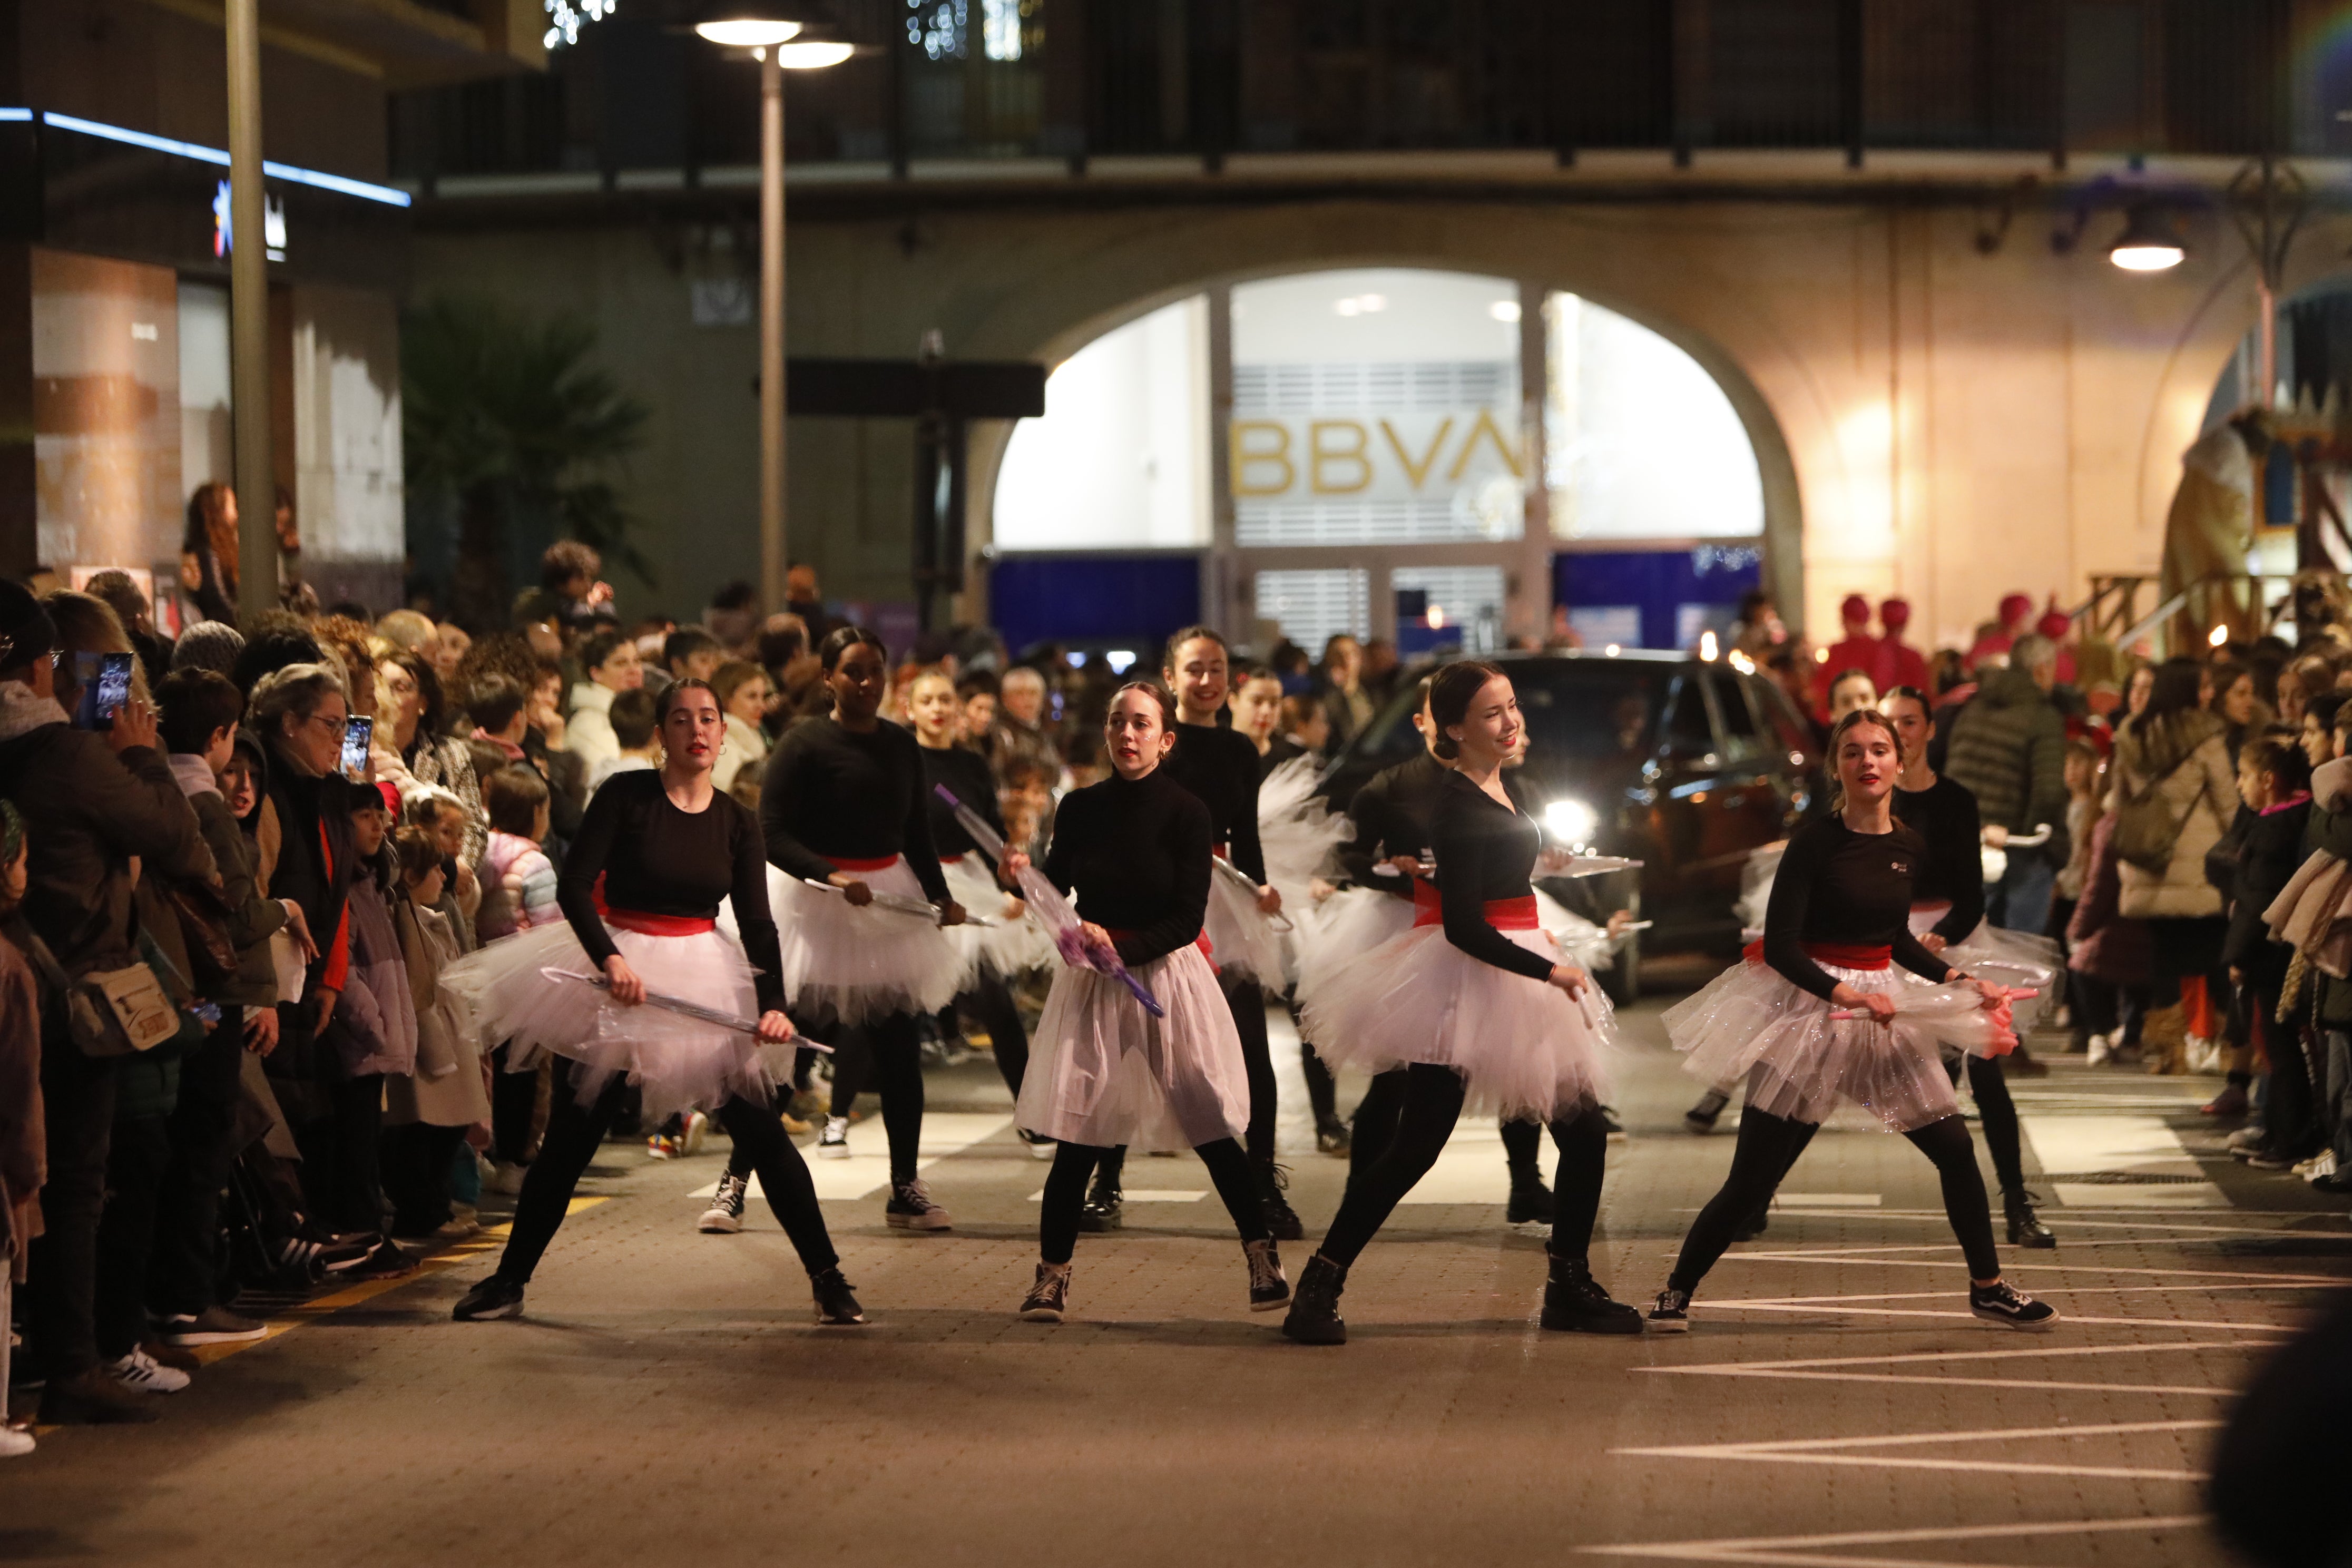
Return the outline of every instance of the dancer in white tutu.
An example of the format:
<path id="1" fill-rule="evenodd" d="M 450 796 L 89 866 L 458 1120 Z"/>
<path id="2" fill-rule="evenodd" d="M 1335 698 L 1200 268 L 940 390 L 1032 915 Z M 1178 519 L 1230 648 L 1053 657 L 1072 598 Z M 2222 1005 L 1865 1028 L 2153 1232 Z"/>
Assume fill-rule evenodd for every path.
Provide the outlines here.
<path id="1" fill-rule="evenodd" d="M 1225 868 L 1212 872 L 1204 929 L 1220 988 L 1227 1001 L 1247 1064 L 1250 1098 L 1246 1143 L 1270 1233 L 1277 1239 L 1298 1239 L 1304 1233 L 1284 1194 L 1284 1177 L 1276 1165 L 1276 1087 L 1265 1018 L 1265 991 L 1285 989 L 1281 942 L 1271 921 L 1283 909 L 1282 896 L 1267 883 L 1257 824 L 1258 754 L 1249 740 L 1218 722 L 1228 695 L 1228 652 L 1222 636 L 1204 626 L 1179 631 L 1167 645 L 1162 674 L 1178 704 L 1173 747 L 1164 766 L 1170 778 L 1197 796 L 1209 811 L 1213 852 L 1256 887 L 1255 894 Z M 1119 1225 L 1123 1151 L 1115 1150 L 1102 1162 L 1080 1222 L 1086 1230 L 1108 1230 Z"/>
<path id="2" fill-rule="evenodd" d="M 916 1174 L 925 1100 L 917 1016 L 949 1005 L 961 986 L 967 965 L 944 930 L 961 923 L 965 912 L 949 890 L 930 834 L 928 788 L 919 745 L 908 731 L 878 717 L 887 681 L 887 654 L 879 637 L 861 627 L 843 626 L 825 637 L 819 656 L 834 711 L 790 727 L 767 762 L 760 809 L 781 948 L 782 989 L 793 1008 L 835 1051 L 832 1106 L 817 1147 L 819 1157 L 845 1157 L 848 1118 L 856 1097 L 870 1080 L 878 1089 L 890 1159 L 891 1193 L 884 1215 L 890 1228 L 924 1231 L 950 1229 L 950 1217 Z M 740 1212 L 748 1168 L 732 1160 L 702 1229 L 723 1231 L 722 1210 Z M 875 901 L 877 892 L 934 906 L 937 918 Z"/>
<path id="3" fill-rule="evenodd" d="M 690 679 L 667 687 L 658 701 L 665 767 L 614 775 L 593 796 L 558 884 L 565 921 L 492 943 L 445 969 L 442 984 L 471 1004 L 485 1038 L 508 1040 L 517 1070 L 550 1055 L 562 1059 L 541 1150 L 523 1180 L 509 1238 L 496 1272 L 467 1291 L 452 1314 L 462 1321 L 520 1316 L 526 1288 L 629 1085 L 639 1087 L 649 1117 L 691 1107 L 715 1112 L 748 1165 L 759 1172 L 767 1199 L 810 1276 L 819 1323 L 851 1326 L 866 1320 L 839 1268 L 807 1169 L 772 1108 L 774 1082 L 763 1053 L 788 1047 L 794 1031 L 783 1010 L 759 826 L 749 811 L 711 785 L 710 770 L 724 740 L 725 718 L 709 684 Z M 756 1035 L 664 1008 L 647 997 L 677 998 L 756 1023 Z M 740 941 L 720 935 L 714 920 L 722 899 L 732 902 Z"/>
<path id="4" fill-rule="evenodd" d="M 1972 978 L 1928 952 L 1906 927 L 1914 886 L 1928 857 L 1926 841 L 1895 817 L 1892 795 L 1905 759 L 1893 722 L 1872 708 L 1850 712 L 1832 728 L 1828 752 L 1841 795 L 1832 815 L 1807 823 L 1792 836 L 1775 880 L 1763 939 L 1742 962 L 1664 1016 L 1671 1040 L 1686 1054 L 1686 1069 L 1711 1084 L 1744 1073 L 1748 1089 L 1729 1176 L 1696 1219 L 1649 1321 L 1655 1331 L 1685 1331 L 1692 1293 L 1839 1100 L 1853 1100 L 1907 1138 L 1937 1165 L 1948 1215 L 1969 1268 L 1969 1310 L 1979 1318 L 2020 1328 L 2046 1328 L 2057 1313 L 2003 1282 L 1980 1173 L 1939 1052 L 1944 1042 L 1981 1056 L 2014 1048 L 2001 985 Z M 1909 985 L 1892 973 L 1896 963 L 1929 984 Z"/>
<path id="5" fill-rule="evenodd" d="M 1306 1268 L 1283 1331 L 1301 1343 L 1345 1342 L 1338 1302 L 1349 1267 L 1397 1204 L 1436 1161 L 1465 1106 L 1507 1117 L 1533 1115 L 1548 1122 L 1559 1154 L 1549 1280 L 1541 1320 L 1546 1328 L 1613 1333 L 1639 1332 L 1639 1313 L 1612 1300 L 1591 1277 L 1586 1258 L 1605 1165 L 1603 1057 L 1614 1025 L 1607 1005 L 1582 969 L 1563 962 L 1538 924 L 1531 880 L 1542 854 L 1541 832 L 1508 796 L 1502 777 L 1524 726 L 1511 682 L 1497 666 L 1467 660 L 1444 668 L 1433 681 L 1429 705 L 1437 753 L 1455 763 L 1440 793 L 1431 826 L 1438 869 L 1435 897 L 1421 895 L 1415 928 L 1339 968 L 1307 1004 L 1305 1029 L 1332 1064 L 1407 1071 L 1397 1127 L 1382 1153 L 1354 1180 L 1321 1247 Z"/>
<path id="6" fill-rule="evenodd" d="M 1026 1031 L 1009 984 L 1055 957 L 1052 940 L 1036 921 L 1028 918 L 1022 900 L 999 887 L 995 868 L 986 862 L 938 789 L 944 787 L 1003 837 L 1004 830 L 993 773 L 984 756 L 956 741 L 963 715 L 953 683 L 935 669 L 918 676 L 908 689 L 908 710 L 923 763 L 927 808 L 935 848 L 952 897 L 970 912 L 992 915 L 999 923 L 988 927 L 966 921 L 948 933 L 965 964 L 961 993 L 940 1015 L 944 1033 L 954 1034 L 954 1013 L 960 1009 L 978 1020 L 990 1035 L 992 1056 L 1009 1091 L 1018 1101 L 1028 1056 Z M 1020 1135 L 1040 1159 L 1052 1158 L 1052 1142 L 1021 1129 Z"/>
<path id="7" fill-rule="evenodd" d="M 1114 694 L 1104 730 L 1113 776 L 1063 798 L 1043 872 L 1058 889 L 1075 892 L 1084 945 L 1113 952 L 1165 1011 L 1156 1018 L 1118 978 L 1075 962 L 1059 970 L 1040 1023 L 1018 1109 L 1019 1123 L 1059 1145 L 1042 1196 L 1041 1259 L 1019 1315 L 1029 1321 L 1061 1321 L 1066 1310 L 1071 1262 L 1088 1176 L 1116 1147 L 1193 1148 L 1206 1166 L 1244 1245 L 1250 1309 L 1272 1310 L 1290 1299 L 1274 1240 L 1269 1237 L 1249 1160 L 1238 1140 L 1251 1113 L 1249 1081 L 1230 1011 L 1198 943 L 1210 894 L 1212 833 L 1208 810 L 1168 773 L 1174 704 L 1157 686 L 1134 681 Z M 1028 868 L 1027 857 L 1011 850 L 1003 869 L 1009 879 Z"/>
<path id="8" fill-rule="evenodd" d="M 1301 964 L 1320 931 L 1322 907 L 1335 890 L 1327 877 L 1338 875 L 1337 847 L 1348 838 L 1352 828 L 1322 795 L 1325 768 L 1321 757 L 1278 730 L 1284 700 L 1280 679 L 1266 665 L 1244 664 L 1234 672 L 1229 703 L 1234 730 L 1255 747 L 1259 760 L 1257 820 L 1267 883 L 1281 894 L 1289 931 L 1279 932 L 1293 1018 Z M 1319 1152 L 1344 1157 L 1351 1148 L 1349 1124 L 1337 1114 L 1337 1084 L 1318 1055 L 1302 1039 L 1298 1049 Z"/>

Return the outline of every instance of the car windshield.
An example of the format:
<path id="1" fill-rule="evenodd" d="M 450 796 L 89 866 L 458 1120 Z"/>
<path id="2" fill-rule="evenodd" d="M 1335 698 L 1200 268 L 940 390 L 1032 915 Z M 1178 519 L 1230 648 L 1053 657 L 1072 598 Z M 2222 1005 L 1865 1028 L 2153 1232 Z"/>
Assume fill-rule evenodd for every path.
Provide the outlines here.
<path id="1" fill-rule="evenodd" d="M 1655 742 L 1658 721 L 1680 666 L 1663 662 L 1581 658 L 1549 658 L 1510 662 L 1507 667 L 1528 727 L 1531 756 L 1552 761 L 1601 762 L 1646 759 Z M 1371 721 L 1356 744 L 1357 753 L 1384 765 L 1411 756 L 1423 743 L 1412 721 L 1417 699 L 1408 689 Z"/>

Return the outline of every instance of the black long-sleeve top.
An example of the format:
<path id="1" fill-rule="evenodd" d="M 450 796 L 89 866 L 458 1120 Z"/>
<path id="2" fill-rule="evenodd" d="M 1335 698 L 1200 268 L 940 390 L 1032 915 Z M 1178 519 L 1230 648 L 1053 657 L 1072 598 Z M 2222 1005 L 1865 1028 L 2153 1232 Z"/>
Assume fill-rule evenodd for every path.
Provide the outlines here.
<path id="1" fill-rule="evenodd" d="M 1984 915 L 1980 819 L 1974 794 L 1953 779 L 1941 775 L 1927 791 L 1910 792 L 1896 788 L 1893 798 L 1895 817 L 1921 836 L 1927 852 L 1914 882 L 1913 897 L 1917 902 L 1948 901 L 1952 908 L 1931 930 L 1948 942 L 1958 942 L 1977 929 Z"/>
<path id="2" fill-rule="evenodd" d="M 1490 965 L 1541 981 L 1549 979 L 1554 966 L 1550 961 L 1513 942 L 1487 921 L 1485 906 L 1490 901 L 1533 897 L 1531 877 L 1542 847 L 1540 831 L 1530 817 L 1498 803 L 1463 775 L 1446 773 L 1430 825 L 1438 862 L 1437 879 L 1444 934 L 1453 946 Z"/>
<path id="3" fill-rule="evenodd" d="M 1065 795 L 1056 811 L 1052 843 L 1041 869 L 1057 888 L 1074 894 L 1084 919 L 1126 935 L 1114 939 L 1118 955 L 1130 968 L 1157 959 L 1197 940 L 1205 917 L 1211 873 L 1212 841 L 1209 811 L 1199 799 L 1176 782 L 1164 763 L 1137 782 L 1114 776 Z"/>
<path id="4" fill-rule="evenodd" d="M 1163 773 L 1198 797 L 1208 809 L 1213 843 L 1225 846 L 1233 864 L 1260 884 L 1267 880 L 1256 817 L 1260 759 L 1252 742 L 1231 729 L 1179 722 L 1173 728 L 1176 744 L 1154 773 Z"/>
<path id="5" fill-rule="evenodd" d="M 1270 737 L 1269 749 L 1258 757 L 1259 779 L 1261 783 L 1277 768 L 1292 759 L 1307 753 L 1307 749 L 1284 735 L 1278 733 Z"/>
<path id="6" fill-rule="evenodd" d="M 1942 983 L 1950 972 L 1948 966 L 1927 950 L 1907 929 L 1915 879 L 1927 857 L 1927 846 L 1916 832 L 1898 821 L 1888 835 L 1864 835 L 1850 830 L 1839 815 L 1805 823 L 1793 833 L 1779 866 L 1767 910 L 1763 950 L 1765 960 L 1793 985 L 1828 1000 L 1838 984 L 1804 951 L 1805 942 L 1889 947 L 1895 962 L 1933 982 Z"/>
<path id="7" fill-rule="evenodd" d="M 792 875 L 822 881 L 834 874 L 834 859 L 874 860 L 899 854 L 907 859 L 928 897 L 936 902 L 949 897 L 929 826 L 929 788 L 919 747 L 910 731 L 886 721 L 866 734 L 849 731 L 831 717 L 805 720 L 788 730 L 769 760 L 761 788 L 759 819 L 769 860 Z"/>
<path id="8" fill-rule="evenodd" d="M 593 795 L 558 881 L 558 902 L 588 955 L 600 969 L 618 951 L 594 905 L 599 875 L 609 908 L 683 918 L 715 919 L 721 899 L 730 899 L 745 954 L 756 973 L 755 988 L 761 1011 L 782 1008 L 779 939 L 769 899 L 760 825 L 749 810 L 723 792 L 715 792 L 709 806 L 698 814 L 682 811 L 668 799 L 659 771 L 643 770 L 614 774 Z"/>
<path id="9" fill-rule="evenodd" d="M 1380 874 L 1374 868 L 1392 856 L 1406 855 L 1425 858 L 1437 800 L 1453 772 L 1426 750 L 1378 773 L 1360 787 L 1346 811 L 1356 835 L 1338 850 L 1339 862 L 1353 881 L 1408 900 L 1413 896 L 1412 878 Z"/>
<path id="10" fill-rule="evenodd" d="M 986 760 L 974 752 L 955 746 L 937 749 L 919 746 L 924 771 L 925 801 L 936 854 L 942 859 L 959 858 L 977 847 L 950 806 L 938 797 L 935 787 L 943 784 L 1002 837 L 1005 834 L 993 774 Z"/>

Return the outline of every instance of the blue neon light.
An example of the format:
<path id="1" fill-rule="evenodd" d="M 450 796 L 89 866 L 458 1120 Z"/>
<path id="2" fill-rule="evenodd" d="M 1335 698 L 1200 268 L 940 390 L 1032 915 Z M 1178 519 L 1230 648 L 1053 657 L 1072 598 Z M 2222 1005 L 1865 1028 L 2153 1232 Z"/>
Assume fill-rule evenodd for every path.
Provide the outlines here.
<path id="1" fill-rule="evenodd" d="M 41 121 L 51 126 L 225 167 L 230 163 L 229 154 L 224 151 L 52 111 L 41 111 Z M 412 198 L 406 191 L 265 160 L 265 175 L 400 207 L 412 205 Z M 26 121 L 34 117 L 31 110 L 0 108 L 0 121 Z"/>

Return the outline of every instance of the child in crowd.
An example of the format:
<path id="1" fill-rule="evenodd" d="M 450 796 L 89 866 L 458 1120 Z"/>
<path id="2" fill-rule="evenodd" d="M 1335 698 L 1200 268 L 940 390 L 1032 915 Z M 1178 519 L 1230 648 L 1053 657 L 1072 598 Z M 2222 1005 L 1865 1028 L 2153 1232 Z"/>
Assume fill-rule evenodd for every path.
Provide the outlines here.
<path id="1" fill-rule="evenodd" d="M 483 943 L 563 919 L 556 901 L 556 871 L 541 846 L 551 827 L 551 794 L 544 779 L 528 765 L 517 763 L 493 772 L 483 784 L 484 801 L 492 829 L 484 859 L 483 900 L 476 921 L 478 937 Z"/>
<path id="2" fill-rule="evenodd" d="M 2222 954 L 2244 1016 L 2248 1041 L 2262 1049 L 2270 1065 L 2270 1088 L 2263 1117 L 2265 1133 L 2261 1142 L 2237 1152 L 2256 1169 L 2285 1170 L 2317 1152 L 2324 1142 L 2315 1084 L 2300 1038 L 2300 1016 L 2282 1023 L 2278 1007 L 2293 950 L 2270 939 L 2264 914 L 2305 861 L 2305 833 L 2311 809 L 2310 761 L 2299 735 L 2275 731 L 2249 738 L 2241 752 L 2237 781 L 2242 799 L 2252 816 L 2243 834 L 2231 896 L 2230 923 Z"/>
<path id="3" fill-rule="evenodd" d="M 467 807 L 456 795 L 430 785 L 406 796 L 404 821 L 424 830 L 440 847 L 447 867 L 439 910 L 449 921 L 462 952 L 477 946 L 476 921 L 483 897 L 482 886 L 466 858 Z"/>
<path id="4" fill-rule="evenodd" d="M 393 1235 L 446 1241 L 463 1239 L 480 1228 L 471 1206 L 453 1204 L 450 1177 L 469 1128 L 489 1121 L 491 1111 L 473 1018 L 462 1001 L 439 984 L 441 973 L 460 953 L 457 936 L 442 910 L 449 861 L 438 838 L 417 826 L 399 828 L 391 845 L 399 885 L 394 899 L 417 1034 L 415 1074 L 387 1079 L 383 1181 L 394 1208 Z"/>
<path id="5" fill-rule="evenodd" d="M 655 694 L 641 688 L 618 693 L 612 699 L 607 716 L 618 750 L 617 754 L 598 760 L 591 772 L 588 787 L 592 793 L 615 773 L 656 768 L 659 764 Z"/>

